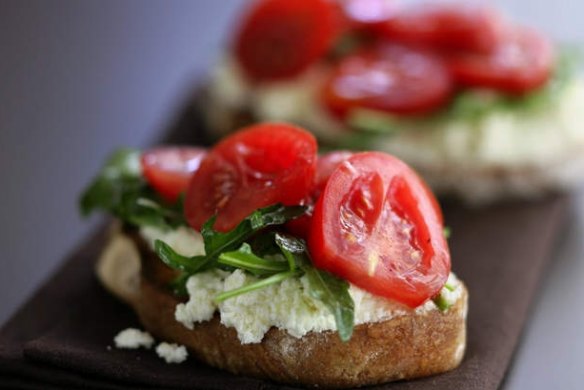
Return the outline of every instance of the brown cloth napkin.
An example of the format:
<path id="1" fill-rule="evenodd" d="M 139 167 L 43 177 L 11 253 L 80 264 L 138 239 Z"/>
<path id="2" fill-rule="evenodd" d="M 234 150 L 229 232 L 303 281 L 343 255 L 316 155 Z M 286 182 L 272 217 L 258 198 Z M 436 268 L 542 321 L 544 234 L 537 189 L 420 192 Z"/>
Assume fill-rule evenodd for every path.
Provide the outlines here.
<path id="1" fill-rule="evenodd" d="M 119 350 L 113 347 L 113 337 L 122 329 L 140 326 L 132 311 L 109 295 L 98 283 L 93 274 L 93 264 L 105 241 L 105 229 L 101 229 L 72 254 L 64 265 L 0 331 L 0 388 L 29 389 L 135 389 L 139 388 L 252 389 L 293 389 L 269 382 L 237 376 L 207 366 L 191 358 L 181 365 L 170 365 L 158 358 L 153 350 Z M 554 240 L 559 233 L 568 202 L 566 197 L 559 196 L 536 202 L 508 203 L 481 210 L 470 210 L 451 202 L 445 205 L 446 222 L 452 229 L 451 246 L 454 270 L 468 285 L 470 293 L 470 310 L 468 320 L 468 347 L 462 366 L 451 372 L 433 377 L 373 387 L 377 389 L 496 389 L 501 385 L 526 320 L 528 309 L 553 248 Z"/>

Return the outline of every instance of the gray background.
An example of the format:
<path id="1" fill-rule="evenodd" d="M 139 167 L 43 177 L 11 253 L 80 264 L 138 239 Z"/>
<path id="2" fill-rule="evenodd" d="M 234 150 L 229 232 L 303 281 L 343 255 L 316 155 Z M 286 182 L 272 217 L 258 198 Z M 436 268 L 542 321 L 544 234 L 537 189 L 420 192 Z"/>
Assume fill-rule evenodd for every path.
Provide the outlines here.
<path id="1" fill-rule="evenodd" d="M 217 56 L 237 9 L 245 0 L 151 1 L 0 1 L 0 228 L 0 324 L 4 321 L 37 287 L 81 238 L 95 225 L 96 220 L 82 221 L 76 211 L 77 195 L 109 152 L 119 145 L 138 146 L 147 145 L 172 118 L 198 75 L 202 74 Z M 514 366 L 505 387 L 511 389 L 581 388 L 581 373 L 584 366 L 584 314 L 581 303 L 584 292 L 584 193 L 576 192 L 574 211 L 545 278 Z M 584 43 L 584 30 L 581 19 L 584 14 L 584 2 L 577 0 L 538 1 L 534 0 L 494 0 L 516 19 L 538 26 L 559 40 L 576 43 Z"/>

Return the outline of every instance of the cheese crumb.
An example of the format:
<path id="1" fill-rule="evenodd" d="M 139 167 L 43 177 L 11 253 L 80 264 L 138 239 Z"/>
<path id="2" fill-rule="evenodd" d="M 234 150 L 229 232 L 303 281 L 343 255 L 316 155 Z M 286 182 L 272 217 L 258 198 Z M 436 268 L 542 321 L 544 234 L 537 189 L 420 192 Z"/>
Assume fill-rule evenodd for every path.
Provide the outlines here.
<path id="1" fill-rule="evenodd" d="M 154 339 L 152 337 L 148 332 L 144 332 L 134 328 L 127 328 L 116 335 L 114 339 L 115 345 L 117 348 L 126 349 L 136 349 L 142 347 L 147 348 L 151 348 L 154 343 Z"/>
<path id="2" fill-rule="evenodd" d="M 156 348 L 156 352 L 160 358 L 164 359 L 168 364 L 177 363 L 181 363 L 185 361 L 188 357 L 188 353 L 185 346 L 175 344 L 171 344 L 166 342 L 161 342 Z"/>

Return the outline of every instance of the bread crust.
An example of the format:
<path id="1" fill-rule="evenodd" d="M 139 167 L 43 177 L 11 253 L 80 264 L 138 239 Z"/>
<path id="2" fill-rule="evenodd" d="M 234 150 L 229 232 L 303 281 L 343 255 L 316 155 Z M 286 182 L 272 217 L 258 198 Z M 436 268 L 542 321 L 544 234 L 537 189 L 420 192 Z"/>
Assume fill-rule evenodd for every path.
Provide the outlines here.
<path id="1" fill-rule="evenodd" d="M 158 338 L 186 345 L 197 358 L 211 365 L 237 374 L 272 380 L 285 383 L 334 388 L 349 388 L 432 375 L 448 371 L 458 366 L 463 357 L 466 340 L 467 289 L 463 287 L 463 294 L 447 312 L 433 310 L 406 314 L 381 322 L 364 324 L 356 326 L 351 340 L 343 344 L 335 331 L 311 332 L 301 338 L 292 337 L 284 330 L 271 328 L 259 344 L 241 344 L 234 329 L 225 327 L 217 314 L 212 320 L 197 324 L 191 330 L 175 320 L 174 314 L 176 305 L 181 302 L 157 281 L 151 278 L 151 266 L 143 264 L 155 260 L 150 256 L 140 256 L 143 263 L 138 294 L 130 303 L 138 315 L 145 329 Z"/>

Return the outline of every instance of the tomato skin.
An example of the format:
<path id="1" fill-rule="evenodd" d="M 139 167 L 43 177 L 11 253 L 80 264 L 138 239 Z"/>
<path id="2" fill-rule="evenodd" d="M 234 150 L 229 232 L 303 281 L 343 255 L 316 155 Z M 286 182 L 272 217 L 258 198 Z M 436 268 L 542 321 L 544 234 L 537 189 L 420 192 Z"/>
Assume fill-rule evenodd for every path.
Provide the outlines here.
<path id="1" fill-rule="evenodd" d="M 185 215 L 191 227 L 199 231 L 204 222 L 216 214 L 215 229 L 223 232 L 231 230 L 248 215 L 259 208 L 278 203 L 289 205 L 301 204 L 308 196 L 313 186 L 316 162 L 316 141 L 313 135 L 292 125 L 276 123 L 265 123 L 244 128 L 219 142 L 208 154 L 190 182 L 185 200 Z"/>
<path id="2" fill-rule="evenodd" d="M 172 203 L 176 201 L 181 193 L 185 192 L 188 186 L 191 177 L 199 167 L 202 160 L 207 152 L 205 148 L 191 147 L 160 147 L 143 152 L 140 159 L 142 172 L 146 180 L 157 192 L 161 196 L 167 201 Z"/>
<path id="3" fill-rule="evenodd" d="M 474 6 L 466 6 L 462 4 L 425 4 L 422 8 L 418 5 L 403 8 L 392 17 L 378 27 L 378 33 L 385 38 L 409 44 L 420 45 L 449 50 L 457 50 L 484 53 L 489 53 L 493 51 L 499 42 L 503 23 L 500 15 L 490 8 Z"/>
<path id="4" fill-rule="evenodd" d="M 313 198 L 316 200 L 324 188 L 334 170 L 343 162 L 350 158 L 354 153 L 354 152 L 343 150 L 339 150 L 327 153 L 326 153 L 318 157 L 316 168 L 315 187 L 313 194 Z"/>
<path id="5" fill-rule="evenodd" d="M 505 33 L 505 37 L 492 53 L 486 55 L 467 53 L 452 54 L 449 58 L 449 67 L 457 82 L 463 86 L 492 88 L 512 94 L 522 94 L 543 86 L 551 76 L 554 64 L 554 51 L 552 43 L 544 36 L 532 29 L 520 27 L 516 27 Z"/>
<path id="6" fill-rule="evenodd" d="M 328 51 L 341 29 L 341 22 L 338 8 L 333 2 L 326 0 L 260 0 L 255 2 L 240 28 L 235 40 L 235 54 L 245 72 L 252 80 L 261 81 L 279 80 L 293 77 L 301 73 L 318 60 Z"/>
<path id="7" fill-rule="evenodd" d="M 308 243 L 314 264 L 376 295 L 391 299 L 411 307 L 416 307 L 437 294 L 446 282 L 450 269 L 450 257 L 440 216 L 427 192 L 427 188 L 414 172 L 401 161 L 387 154 L 376 152 L 365 152 L 354 155 L 334 171 L 318 201 L 315 206 Z"/>
<path id="8" fill-rule="evenodd" d="M 334 115 L 342 119 L 346 117 L 353 108 L 364 108 L 377 110 L 399 115 L 417 115 L 431 112 L 445 104 L 451 97 L 453 85 L 449 71 L 441 58 L 427 51 L 393 44 L 381 44 L 361 51 L 342 60 L 324 83 L 321 92 L 321 102 Z"/>

